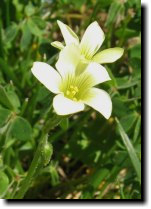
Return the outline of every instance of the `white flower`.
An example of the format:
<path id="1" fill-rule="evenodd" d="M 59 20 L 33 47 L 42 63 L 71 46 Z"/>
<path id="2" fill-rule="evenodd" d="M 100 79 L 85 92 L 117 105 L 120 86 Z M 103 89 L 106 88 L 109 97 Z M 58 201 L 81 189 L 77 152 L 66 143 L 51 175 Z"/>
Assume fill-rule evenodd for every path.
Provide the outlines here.
<path id="1" fill-rule="evenodd" d="M 79 40 L 78 36 L 74 33 L 70 27 L 60 21 L 57 21 L 65 41 L 65 43 L 66 45 L 73 44 L 73 43 L 78 46 L 80 56 L 83 63 L 87 64 L 91 62 L 96 62 L 100 64 L 106 63 L 110 63 L 114 62 L 118 59 L 123 55 L 124 49 L 118 47 L 106 49 L 100 52 L 98 52 L 105 38 L 105 37 L 104 33 L 99 25 L 96 21 L 90 24 L 86 30 L 80 43 Z M 61 42 L 55 41 L 56 42 L 52 42 L 51 45 L 61 50 L 65 47 L 64 46 Z"/>
<path id="2" fill-rule="evenodd" d="M 107 119 L 110 117 L 112 109 L 112 103 L 109 95 L 103 90 L 93 87 L 96 85 L 103 82 L 110 80 L 110 78 L 105 68 L 97 63 L 93 62 L 89 64 L 84 72 L 76 76 L 75 70 L 77 62 L 78 62 L 74 54 L 76 50 L 76 46 L 74 44 L 70 44 L 61 51 L 61 54 L 56 65 L 57 71 L 49 65 L 45 63 L 41 62 L 35 62 L 31 70 L 35 77 L 52 92 L 56 95 L 53 100 L 53 106 L 55 110 L 58 115 L 65 115 L 72 114 L 84 110 L 85 103 L 90 106 L 102 114 Z"/>

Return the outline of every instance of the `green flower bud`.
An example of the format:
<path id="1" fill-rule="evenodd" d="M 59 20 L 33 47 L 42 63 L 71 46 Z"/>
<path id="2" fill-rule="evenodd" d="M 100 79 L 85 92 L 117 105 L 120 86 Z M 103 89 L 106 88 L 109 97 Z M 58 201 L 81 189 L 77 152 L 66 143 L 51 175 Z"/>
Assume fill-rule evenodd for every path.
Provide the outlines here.
<path id="1" fill-rule="evenodd" d="M 43 147 L 42 152 L 42 160 L 45 167 L 50 161 L 51 157 L 53 153 L 53 148 L 51 144 L 47 142 L 46 142 Z"/>

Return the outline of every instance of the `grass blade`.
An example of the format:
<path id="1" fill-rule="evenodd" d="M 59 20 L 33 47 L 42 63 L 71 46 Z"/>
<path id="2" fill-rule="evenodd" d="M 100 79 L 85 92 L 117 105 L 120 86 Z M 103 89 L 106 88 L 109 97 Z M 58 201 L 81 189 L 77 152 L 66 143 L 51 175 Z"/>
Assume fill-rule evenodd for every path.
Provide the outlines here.
<path id="1" fill-rule="evenodd" d="M 125 132 L 121 124 L 117 118 L 115 119 L 118 125 L 118 129 L 124 144 L 126 148 L 128 153 L 133 165 L 138 177 L 140 184 L 141 182 L 141 167 L 140 162 L 137 156 L 134 148 L 128 136 Z"/>
<path id="2" fill-rule="evenodd" d="M 139 116 L 135 127 L 133 139 L 134 143 L 135 143 L 138 138 L 141 127 L 141 116 Z"/>

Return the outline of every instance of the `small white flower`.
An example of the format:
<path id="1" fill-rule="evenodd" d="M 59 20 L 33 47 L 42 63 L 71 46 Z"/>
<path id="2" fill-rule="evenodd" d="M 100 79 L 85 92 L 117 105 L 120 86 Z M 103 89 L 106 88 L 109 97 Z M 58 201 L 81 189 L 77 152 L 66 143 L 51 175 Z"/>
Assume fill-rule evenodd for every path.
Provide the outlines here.
<path id="1" fill-rule="evenodd" d="M 63 48 L 61 52 L 61 56 L 56 64 L 57 71 L 49 65 L 45 63 L 41 62 L 35 62 L 31 70 L 35 77 L 53 93 L 57 94 L 53 100 L 53 106 L 55 110 L 58 115 L 65 115 L 72 114 L 84 110 L 85 103 L 90 106 L 102 114 L 107 119 L 110 117 L 112 109 L 112 103 L 109 95 L 103 90 L 93 87 L 96 85 L 103 82 L 110 80 L 110 78 L 105 68 L 97 63 L 93 62 L 89 64 L 84 72 L 76 76 L 75 69 L 76 65 L 78 61 L 74 55 L 76 47 L 73 43 Z"/>
<path id="2" fill-rule="evenodd" d="M 118 47 L 106 49 L 100 52 L 98 52 L 105 38 L 105 37 L 104 33 L 99 25 L 96 21 L 90 24 L 86 30 L 82 38 L 81 42 L 79 42 L 79 40 L 78 36 L 74 33 L 70 27 L 60 21 L 57 21 L 65 41 L 66 46 L 67 45 L 75 43 L 74 44 L 79 47 L 78 48 L 77 50 L 79 50 L 78 52 L 80 55 L 81 61 L 86 64 L 90 63 L 91 62 L 96 62 L 100 64 L 106 63 L 110 63 L 114 62 L 118 59 L 123 55 L 124 49 Z M 52 42 L 51 45 L 61 50 L 65 47 L 64 46 L 61 42 L 55 41 L 56 42 Z"/>

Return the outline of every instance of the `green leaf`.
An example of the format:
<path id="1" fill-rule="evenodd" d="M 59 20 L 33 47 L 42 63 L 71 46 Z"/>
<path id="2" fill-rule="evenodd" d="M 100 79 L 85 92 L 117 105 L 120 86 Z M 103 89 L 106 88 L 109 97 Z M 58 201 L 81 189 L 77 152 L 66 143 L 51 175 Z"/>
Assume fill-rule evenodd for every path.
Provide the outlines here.
<path id="1" fill-rule="evenodd" d="M 35 12 L 35 8 L 30 1 L 27 6 L 25 8 L 25 14 L 28 16 L 30 16 L 34 14 Z"/>
<path id="2" fill-rule="evenodd" d="M 9 79 L 13 81 L 15 85 L 20 86 L 19 80 L 17 78 L 12 69 L 8 64 L 8 62 L 7 62 L 3 59 L 0 57 L 0 69 L 3 73 L 3 74 L 7 76 L 7 79 Z"/>
<path id="3" fill-rule="evenodd" d="M 27 23 L 25 23 L 22 28 L 22 32 L 21 43 L 21 50 L 25 50 L 29 45 L 31 41 L 32 35 L 29 28 Z"/>
<path id="4" fill-rule="evenodd" d="M 100 168 L 96 170 L 88 179 L 88 183 L 86 187 L 84 189 L 82 193 L 82 199 L 93 199 L 94 197 L 94 193 L 98 188 L 102 181 L 107 177 L 110 172 L 108 169 L 104 168 Z"/>
<path id="5" fill-rule="evenodd" d="M 96 170 L 94 174 L 90 177 L 89 182 L 90 185 L 94 187 L 93 188 L 97 189 L 97 188 L 104 179 L 105 178 L 106 178 L 109 173 L 109 170 L 105 168 L 100 168 Z"/>
<path id="6" fill-rule="evenodd" d="M 109 1 L 105 0 L 98 0 L 97 2 L 99 5 L 99 7 L 104 8 L 110 6 L 113 0 L 107 0 Z"/>
<path id="7" fill-rule="evenodd" d="M 67 130 L 69 126 L 69 122 L 68 118 L 63 118 L 60 124 L 60 125 L 63 130 Z"/>
<path id="8" fill-rule="evenodd" d="M 126 77 L 120 78 L 116 78 L 117 86 L 118 84 L 117 88 L 118 90 L 125 89 L 132 87 L 138 84 L 139 82 L 138 78 L 137 80 L 135 80 L 129 79 L 129 78 L 125 76 Z"/>
<path id="9" fill-rule="evenodd" d="M 20 107 L 20 101 L 18 97 L 14 91 L 13 90 L 9 90 L 8 89 L 7 94 L 12 104 L 15 109 L 16 113 L 17 112 L 19 107 Z"/>
<path id="10" fill-rule="evenodd" d="M 29 141 L 31 139 L 32 135 L 32 129 L 28 121 L 21 117 L 17 116 L 13 121 L 10 126 L 9 131 L 7 138 L 9 139 L 10 138 L 15 138 L 22 141 Z"/>
<path id="11" fill-rule="evenodd" d="M 111 79 L 108 83 L 109 83 L 109 86 L 110 84 L 113 88 L 113 86 L 117 87 L 117 84 L 116 79 L 113 73 L 112 72 L 112 71 L 107 65 L 105 66 L 108 72 Z"/>
<path id="12" fill-rule="evenodd" d="M 16 139 L 14 138 L 9 138 L 9 141 L 8 139 L 6 140 L 5 141 L 4 150 L 8 149 L 10 146 L 11 148 L 13 144 L 16 143 Z"/>
<path id="13" fill-rule="evenodd" d="M 0 85 L 0 104 L 4 105 L 3 106 L 8 108 L 9 109 L 14 110 L 14 107 L 11 101 L 10 100 L 10 99 L 7 93 L 4 88 Z"/>
<path id="14" fill-rule="evenodd" d="M 135 143 L 139 135 L 141 127 L 141 116 L 139 116 L 135 127 L 134 132 L 133 140 Z"/>
<path id="15" fill-rule="evenodd" d="M 121 8 L 122 8 L 122 4 L 117 1 L 114 1 L 111 5 L 109 9 L 108 16 L 106 21 L 105 26 L 108 26 L 114 23 L 115 20 L 118 15 Z"/>
<path id="16" fill-rule="evenodd" d="M 40 86 L 37 97 L 37 101 L 40 102 L 45 103 L 47 98 L 50 98 L 50 91 L 43 86 Z M 50 99 L 49 102 L 50 104 Z"/>
<path id="17" fill-rule="evenodd" d="M 134 148 L 128 136 L 125 132 L 121 124 L 117 118 L 115 119 L 116 121 L 118 126 L 118 130 L 120 134 L 124 144 L 126 148 L 132 163 L 138 177 L 140 184 L 141 182 L 141 167 L 140 162 L 137 156 Z"/>
<path id="18" fill-rule="evenodd" d="M 138 84 L 138 85 L 135 89 L 134 96 L 137 97 L 141 97 L 141 80 Z"/>
<path id="19" fill-rule="evenodd" d="M 141 0 L 130 0 L 132 1 L 127 1 L 127 2 L 130 8 L 131 7 L 135 7 L 135 6 L 139 9 L 141 6 Z"/>
<path id="20" fill-rule="evenodd" d="M 69 0 L 71 1 L 68 0 L 68 2 L 68 3 L 72 2 L 72 4 L 76 7 L 74 8 L 80 9 L 83 4 L 85 4 L 86 0 L 75 0 L 77 1 L 73 0 Z"/>
<path id="21" fill-rule="evenodd" d="M 131 58 L 129 63 L 132 68 L 133 72 L 133 76 L 137 77 L 138 78 L 142 77 L 141 76 L 141 60 L 138 58 Z"/>
<path id="22" fill-rule="evenodd" d="M 17 24 L 14 23 L 6 29 L 5 34 L 5 41 L 10 42 L 14 40 L 17 35 L 19 28 Z"/>
<path id="23" fill-rule="evenodd" d="M 135 112 L 133 113 L 129 113 L 131 114 L 126 115 L 120 119 L 120 122 L 126 132 L 130 130 L 133 126 L 133 125 L 135 122 L 137 118 L 137 114 Z"/>
<path id="24" fill-rule="evenodd" d="M 45 29 L 46 25 L 46 23 L 41 17 L 37 16 L 33 16 L 32 19 L 33 22 L 41 29 Z"/>
<path id="25" fill-rule="evenodd" d="M 4 172 L 0 171 L 0 197 L 4 197 L 3 196 L 7 189 L 9 184 L 9 180 L 7 176 Z"/>
<path id="26" fill-rule="evenodd" d="M 4 125 L 8 120 L 11 115 L 11 111 L 7 109 L 0 107 L 0 127 L 4 126 Z"/>
<path id="27" fill-rule="evenodd" d="M 122 99 L 118 97 L 114 97 L 112 100 L 113 104 L 113 114 L 119 117 L 126 116 L 124 115 L 128 114 L 129 109 L 128 108 L 126 104 L 124 103 L 123 103 Z"/>
<path id="28" fill-rule="evenodd" d="M 123 28 L 118 29 L 115 33 L 115 36 L 119 38 L 123 37 L 125 39 L 133 37 L 138 35 L 138 31 L 132 29 L 126 28 L 123 32 Z"/>
<path id="29" fill-rule="evenodd" d="M 16 16 L 20 15 L 21 13 L 23 16 L 23 11 L 22 13 L 24 6 L 20 1 L 21 0 L 12 0 L 12 4 L 15 6 L 16 12 Z M 21 17 L 22 17 L 22 16 L 21 15 Z"/>
<path id="30" fill-rule="evenodd" d="M 42 34 L 42 32 L 35 23 L 32 19 L 33 18 L 29 18 L 27 22 L 29 28 L 32 34 L 36 36 L 41 36 Z"/>
<path id="31" fill-rule="evenodd" d="M 27 142 L 21 146 L 19 150 L 22 151 L 26 151 L 34 149 L 33 148 L 33 147 L 32 143 L 28 141 L 29 142 Z"/>
<path id="32" fill-rule="evenodd" d="M 129 50 L 130 52 L 130 57 L 133 58 L 137 58 L 141 59 L 141 44 L 138 44 L 136 45 Z"/>

